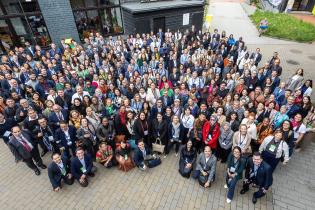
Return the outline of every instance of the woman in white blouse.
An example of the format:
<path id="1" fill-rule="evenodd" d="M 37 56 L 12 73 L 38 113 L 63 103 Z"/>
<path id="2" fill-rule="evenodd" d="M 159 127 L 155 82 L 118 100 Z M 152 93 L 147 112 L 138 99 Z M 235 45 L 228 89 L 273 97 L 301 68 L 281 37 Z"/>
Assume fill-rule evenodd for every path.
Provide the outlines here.
<path id="1" fill-rule="evenodd" d="M 251 137 L 248 133 L 247 126 L 246 124 L 241 124 L 240 127 L 239 131 L 235 132 L 233 138 L 233 142 L 232 151 L 235 146 L 239 146 L 241 148 L 243 156 L 248 156 L 252 154 L 251 146 L 250 145 L 251 141 Z"/>
<path id="2" fill-rule="evenodd" d="M 188 141 L 192 128 L 193 130 L 194 120 L 195 120 L 193 114 L 192 116 L 190 108 L 186 108 L 184 112 L 183 114 L 182 112 L 180 119 L 183 126 L 182 133 L 181 131 L 182 144 L 186 144 L 187 140 Z"/>

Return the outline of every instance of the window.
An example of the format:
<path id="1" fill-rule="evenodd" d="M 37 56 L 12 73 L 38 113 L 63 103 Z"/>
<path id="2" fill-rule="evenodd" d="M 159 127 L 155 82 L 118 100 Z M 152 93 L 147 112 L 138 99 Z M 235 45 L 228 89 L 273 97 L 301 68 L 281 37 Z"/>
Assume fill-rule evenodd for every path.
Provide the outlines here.
<path id="1" fill-rule="evenodd" d="M 40 12 L 40 9 L 37 0 L 0 0 L 1 7 L 0 12 L 0 37 L 2 41 L 2 46 L 9 46 L 18 45 L 18 46 L 22 45 L 27 41 L 33 44 L 37 44 L 41 46 L 45 46 L 49 45 L 51 41 L 49 35 L 45 22 Z"/>
<path id="2" fill-rule="evenodd" d="M 40 11 L 37 1 L 38 0 L 1 0 L 2 3 L 8 15 L 9 14 L 17 14 L 25 12 L 33 12 Z"/>
<path id="3" fill-rule="evenodd" d="M 118 34 L 123 33 L 123 26 L 120 5 L 120 0 L 70 0 L 75 20 L 80 37 L 82 40 L 87 37 L 88 37 L 91 32 L 100 32 L 105 35 L 114 34 Z"/>

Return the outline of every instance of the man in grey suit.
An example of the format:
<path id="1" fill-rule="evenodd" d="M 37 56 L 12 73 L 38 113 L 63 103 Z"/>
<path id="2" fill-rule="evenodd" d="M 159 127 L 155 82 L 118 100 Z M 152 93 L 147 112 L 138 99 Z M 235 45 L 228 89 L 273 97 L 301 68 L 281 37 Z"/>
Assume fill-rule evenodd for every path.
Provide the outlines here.
<path id="1" fill-rule="evenodd" d="M 34 141 L 30 133 L 23 131 L 17 126 L 16 126 L 11 129 L 13 135 L 10 138 L 8 145 L 15 158 L 15 160 L 17 163 L 21 161 L 25 162 L 27 166 L 33 170 L 35 170 L 34 171 L 36 175 L 40 175 L 40 171 L 39 171 L 38 167 L 44 169 L 48 168 L 43 164 L 43 162 L 39 154 L 38 147 L 36 143 L 34 143 Z M 34 164 L 34 160 L 36 162 L 37 166 Z"/>
<path id="2" fill-rule="evenodd" d="M 198 179 L 200 185 L 206 188 L 211 186 L 211 183 L 214 181 L 216 169 L 217 158 L 213 155 L 212 154 L 211 148 L 208 146 L 207 145 L 204 149 L 204 152 L 199 155 L 196 162 L 196 167 L 193 173 L 193 177 L 194 179 Z"/>

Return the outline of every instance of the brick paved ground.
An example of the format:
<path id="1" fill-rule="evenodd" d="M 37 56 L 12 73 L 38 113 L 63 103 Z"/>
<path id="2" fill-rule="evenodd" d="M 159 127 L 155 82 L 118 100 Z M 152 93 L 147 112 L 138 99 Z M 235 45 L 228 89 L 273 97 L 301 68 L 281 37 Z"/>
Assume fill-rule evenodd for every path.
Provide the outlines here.
<path id="1" fill-rule="evenodd" d="M 178 158 L 172 153 L 166 158 L 160 166 L 151 170 L 143 172 L 135 168 L 131 171 L 127 173 L 120 171 L 116 168 L 108 169 L 102 168 L 97 164 L 98 170 L 95 177 L 90 180 L 90 185 L 86 188 L 82 188 L 76 182 L 71 186 L 66 186 L 58 193 L 53 192 L 47 176 L 47 170 L 42 170 L 42 175 L 38 177 L 22 163 L 16 165 L 13 161 L 13 157 L 5 144 L 1 142 L 0 147 L 0 197 L 1 209 L 42 209 L 190 209 L 255 209 L 272 209 L 272 198 L 270 192 L 254 206 L 251 201 L 251 193 L 244 195 L 239 195 L 240 185 L 238 185 L 234 200 L 230 205 L 226 203 L 225 195 L 226 191 L 223 187 L 225 166 L 220 164 L 218 166 L 215 182 L 210 189 L 203 189 L 195 180 L 182 178 L 178 173 L 177 169 L 178 165 Z M 44 159 L 44 164 L 50 162 L 47 154 Z"/>

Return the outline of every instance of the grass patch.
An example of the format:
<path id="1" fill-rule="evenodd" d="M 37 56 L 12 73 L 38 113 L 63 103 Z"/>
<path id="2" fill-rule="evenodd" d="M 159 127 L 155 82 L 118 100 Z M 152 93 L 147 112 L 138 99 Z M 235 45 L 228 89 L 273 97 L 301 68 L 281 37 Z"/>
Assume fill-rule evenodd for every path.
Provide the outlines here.
<path id="1" fill-rule="evenodd" d="M 251 20 L 253 21 L 257 28 L 259 28 L 259 24 L 262 19 L 266 17 L 269 23 L 269 27 L 265 35 L 273 37 L 280 38 L 297 41 L 302 42 L 311 42 L 315 40 L 315 26 L 309 23 L 305 22 L 287 14 L 281 13 L 274 13 L 266 11 L 257 10 L 254 14 L 250 16 Z"/>

